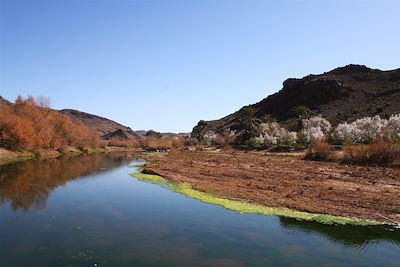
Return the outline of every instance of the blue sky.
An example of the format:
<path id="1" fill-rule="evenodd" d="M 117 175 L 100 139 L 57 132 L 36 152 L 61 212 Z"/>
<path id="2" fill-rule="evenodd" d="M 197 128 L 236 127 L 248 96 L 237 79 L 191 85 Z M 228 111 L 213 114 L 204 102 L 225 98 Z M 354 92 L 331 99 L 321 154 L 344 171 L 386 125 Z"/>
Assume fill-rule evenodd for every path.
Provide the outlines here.
<path id="1" fill-rule="evenodd" d="M 321 73 L 346 64 L 355 63 L 386 70 L 400 67 L 400 2 L 355 2 L 341 1 L 337 2 L 227 1 L 132 1 L 58 0 L 36 1 L 0 0 L 1 33 L 0 60 L 0 95 L 13 101 L 17 95 L 50 96 L 53 108 L 73 108 L 107 117 L 137 129 L 155 129 L 161 131 L 189 131 L 201 119 L 216 119 L 232 113 L 244 105 L 254 103 L 281 89 L 283 80 L 290 77 L 302 77 L 311 73 Z"/>

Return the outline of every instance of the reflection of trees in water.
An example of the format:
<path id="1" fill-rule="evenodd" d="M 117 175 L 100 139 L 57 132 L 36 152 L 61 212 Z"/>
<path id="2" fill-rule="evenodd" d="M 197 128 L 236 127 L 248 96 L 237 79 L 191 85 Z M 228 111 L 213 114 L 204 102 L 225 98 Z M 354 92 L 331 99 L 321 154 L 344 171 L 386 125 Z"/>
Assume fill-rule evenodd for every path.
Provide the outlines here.
<path id="1" fill-rule="evenodd" d="M 94 172 L 99 171 L 104 168 L 108 169 L 122 164 L 129 161 L 129 157 L 122 153 L 114 154 L 99 154 L 68 157 L 50 159 L 24 162 L 7 166 L 0 169 L 0 203 L 9 202 L 13 210 L 22 209 L 27 212 L 30 208 L 41 209 L 45 207 L 48 196 L 53 190 L 60 186 L 64 186 L 68 181 L 83 177 Z"/>
<path id="2" fill-rule="evenodd" d="M 287 229 L 299 231 L 306 233 L 310 233 L 317 234 L 338 243 L 348 246 L 355 247 L 362 249 L 370 243 L 382 241 L 387 241 L 400 247 L 400 230 L 391 228 L 388 226 L 368 226 L 336 225 L 328 225 L 310 221 L 302 221 L 291 218 L 280 217 L 280 224 Z"/>

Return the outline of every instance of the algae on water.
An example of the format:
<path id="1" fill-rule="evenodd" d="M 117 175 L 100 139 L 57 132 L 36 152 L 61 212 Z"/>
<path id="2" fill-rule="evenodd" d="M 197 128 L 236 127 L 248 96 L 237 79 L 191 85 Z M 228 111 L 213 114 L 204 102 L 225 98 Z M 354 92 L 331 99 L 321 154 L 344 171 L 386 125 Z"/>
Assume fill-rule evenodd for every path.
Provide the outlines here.
<path id="1" fill-rule="evenodd" d="M 177 183 L 169 181 L 158 175 L 139 173 L 135 173 L 131 175 L 140 180 L 161 185 L 179 193 L 184 194 L 185 196 L 199 200 L 203 202 L 222 206 L 227 209 L 237 211 L 244 213 L 252 213 L 266 215 L 275 215 L 298 219 L 301 220 L 315 221 L 326 224 L 339 224 L 343 225 L 347 224 L 364 226 L 369 225 L 377 225 L 382 223 L 375 221 L 368 220 L 323 214 L 317 214 L 293 210 L 285 208 L 279 208 L 269 207 L 258 204 L 251 203 L 243 201 L 235 200 L 217 196 L 194 189 L 190 184 L 184 183 Z"/>

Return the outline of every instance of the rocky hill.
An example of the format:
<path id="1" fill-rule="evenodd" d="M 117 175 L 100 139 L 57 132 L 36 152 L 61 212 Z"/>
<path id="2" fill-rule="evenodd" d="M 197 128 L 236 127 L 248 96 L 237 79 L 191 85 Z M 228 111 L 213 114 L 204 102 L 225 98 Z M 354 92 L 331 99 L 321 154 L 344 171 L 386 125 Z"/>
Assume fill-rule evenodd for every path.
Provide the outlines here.
<path id="1" fill-rule="evenodd" d="M 94 130 L 107 139 L 111 137 L 123 136 L 123 139 L 138 137 L 131 128 L 118 123 L 112 120 L 106 118 L 76 110 L 70 109 L 59 110 L 63 114 L 68 116 L 73 120 L 82 123 L 88 127 Z"/>
<path id="2" fill-rule="evenodd" d="M 329 120 L 333 124 L 346 121 L 351 121 L 361 117 L 377 115 L 385 117 L 395 113 L 400 113 L 400 69 L 385 71 L 370 68 L 360 65 L 347 65 L 319 75 L 309 75 L 300 79 L 287 79 L 283 84 L 283 88 L 278 92 L 266 98 L 255 104 L 244 107 L 238 111 L 221 119 L 212 121 L 203 122 L 207 128 L 218 132 L 226 128 L 235 129 L 246 114 L 251 109 L 255 118 L 262 118 L 267 115 L 274 118 L 279 122 L 285 124 L 298 116 L 294 111 L 295 107 L 304 106 L 311 110 L 311 115 L 316 115 L 320 114 Z"/>
<path id="3" fill-rule="evenodd" d="M 0 108 L 4 106 L 7 106 L 12 104 L 12 103 L 0 96 Z"/>

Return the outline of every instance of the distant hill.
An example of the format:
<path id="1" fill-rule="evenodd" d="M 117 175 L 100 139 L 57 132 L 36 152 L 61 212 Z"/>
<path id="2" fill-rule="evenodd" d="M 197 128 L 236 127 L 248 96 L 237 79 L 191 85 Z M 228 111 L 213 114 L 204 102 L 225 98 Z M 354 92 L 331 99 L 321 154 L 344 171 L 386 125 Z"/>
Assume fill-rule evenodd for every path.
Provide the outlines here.
<path id="1" fill-rule="evenodd" d="M 55 110 L 69 117 L 74 121 L 79 122 L 83 124 L 87 127 L 95 131 L 104 139 L 108 140 L 114 137 L 118 138 L 122 137 L 123 139 L 132 138 L 136 138 L 137 136 L 132 129 L 128 127 L 106 118 L 72 109 L 65 109 L 61 110 Z M 0 108 L 8 105 L 12 105 L 14 104 L 0 96 Z"/>
<path id="2" fill-rule="evenodd" d="M 370 68 L 360 65 L 347 65 L 319 75 L 309 75 L 300 79 L 287 79 L 283 84 L 283 88 L 278 92 L 269 96 L 255 104 L 247 106 L 251 108 L 254 113 L 254 118 L 262 118 L 267 115 L 271 116 L 284 124 L 297 117 L 293 109 L 297 106 L 305 106 L 311 110 L 311 115 L 316 115 L 320 114 L 329 120 L 333 124 L 346 121 L 352 121 L 358 118 L 368 116 L 379 115 L 385 117 L 395 113 L 400 113 L 400 69 L 385 71 Z M 236 129 L 238 124 L 245 115 L 247 109 L 244 106 L 242 109 L 219 120 L 209 121 L 205 122 L 207 129 L 217 131 L 221 131 L 226 128 Z"/>
<path id="3" fill-rule="evenodd" d="M 131 128 L 118 123 L 112 120 L 106 118 L 72 109 L 64 109 L 59 111 L 61 113 L 68 116 L 73 120 L 84 124 L 89 128 L 94 130 L 99 133 L 100 136 L 104 136 L 106 139 L 110 139 L 110 137 L 124 137 L 122 139 L 138 137 Z"/>
<path id="4" fill-rule="evenodd" d="M 0 96 L 0 108 L 4 106 L 7 106 L 12 104 L 12 103 Z"/>
<path id="5" fill-rule="evenodd" d="M 178 133 L 166 132 L 163 132 L 159 133 L 161 137 L 185 137 L 189 136 L 189 133 Z M 148 131 L 144 130 L 138 130 L 134 131 L 138 136 L 142 136 L 142 137 L 147 135 Z"/>

